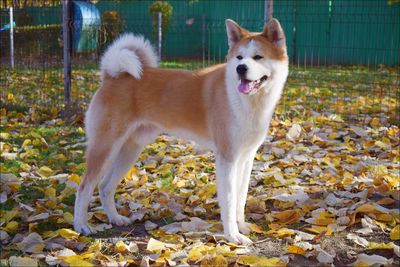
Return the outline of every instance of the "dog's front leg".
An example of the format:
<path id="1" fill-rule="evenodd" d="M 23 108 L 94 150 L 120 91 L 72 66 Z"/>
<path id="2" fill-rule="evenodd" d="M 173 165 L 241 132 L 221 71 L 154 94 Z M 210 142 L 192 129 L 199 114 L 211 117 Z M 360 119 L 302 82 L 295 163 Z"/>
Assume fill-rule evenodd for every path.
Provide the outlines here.
<path id="1" fill-rule="evenodd" d="M 250 233 L 250 228 L 246 225 L 245 220 L 245 207 L 247 196 L 250 178 L 252 168 L 254 159 L 256 152 L 256 150 L 246 153 L 245 153 L 239 163 L 238 173 L 236 182 L 238 190 L 237 191 L 237 205 L 236 214 L 237 218 L 236 218 L 240 233 L 246 234 L 246 235 Z"/>
<path id="2" fill-rule="evenodd" d="M 217 191 L 217 194 L 219 203 L 221 210 L 221 217 L 224 229 L 224 234 L 226 239 L 230 242 L 247 245 L 253 243 L 250 239 L 243 235 L 239 233 L 237 222 L 236 212 L 237 204 L 237 194 L 238 190 L 236 181 L 237 181 L 238 160 L 229 160 L 218 154 L 216 157 Z"/>

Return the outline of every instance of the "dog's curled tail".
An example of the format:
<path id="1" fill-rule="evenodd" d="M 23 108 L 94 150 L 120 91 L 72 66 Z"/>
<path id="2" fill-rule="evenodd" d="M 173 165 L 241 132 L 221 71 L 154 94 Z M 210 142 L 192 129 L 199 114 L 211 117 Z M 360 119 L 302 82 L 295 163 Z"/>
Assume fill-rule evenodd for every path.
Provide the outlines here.
<path id="1" fill-rule="evenodd" d="M 102 77 L 106 74 L 112 77 L 116 77 L 121 73 L 127 72 L 136 79 L 140 79 L 143 71 L 143 66 L 152 67 L 158 67 L 158 60 L 155 52 L 149 41 L 140 35 L 136 35 L 129 33 L 121 36 L 108 47 L 101 59 L 100 66 Z"/>

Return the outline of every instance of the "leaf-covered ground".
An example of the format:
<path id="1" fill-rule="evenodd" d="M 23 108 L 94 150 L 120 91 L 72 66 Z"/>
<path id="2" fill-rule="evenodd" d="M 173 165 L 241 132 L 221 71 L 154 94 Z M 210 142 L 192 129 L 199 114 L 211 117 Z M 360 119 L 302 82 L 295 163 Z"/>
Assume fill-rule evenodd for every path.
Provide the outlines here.
<path id="1" fill-rule="evenodd" d="M 109 228 L 96 191 L 90 209 L 90 223 L 100 231 L 96 235 L 85 237 L 73 231 L 72 227 L 75 192 L 85 169 L 84 160 L 85 138 L 82 122 L 82 112 L 97 86 L 97 73 L 90 71 L 78 71 L 74 73 L 74 96 L 77 115 L 67 121 L 60 119 L 62 88 L 58 77 L 31 71 L 11 72 L 1 78 L 7 88 L 1 92 L 1 119 L 0 140 L 1 157 L 0 224 L 1 264 L 14 266 L 59 265 L 81 266 L 102 265 L 182 266 L 193 265 L 243 266 L 354 265 L 398 265 L 400 261 L 400 201 L 398 100 L 399 80 L 390 80 L 393 69 L 381 68 L 372 74 L 363 69 L 353 69 L 349 67 L 340 71 L 300 70 L 292 72 L 266 141 L 256 155 L 246 209 L 246 216 L 252 230 L 250 237 L 255 243 L 252 247 L 243 247 L 223 241 L 216 197 L 215 170 L 212 153 L 201 150 L 192 143 L 169 136 L 161 136 L 145 149 L 136 165 L 124 176 L 115 197 L 120 213 L 131 217 L 133 222 L 131 226 Z"/>

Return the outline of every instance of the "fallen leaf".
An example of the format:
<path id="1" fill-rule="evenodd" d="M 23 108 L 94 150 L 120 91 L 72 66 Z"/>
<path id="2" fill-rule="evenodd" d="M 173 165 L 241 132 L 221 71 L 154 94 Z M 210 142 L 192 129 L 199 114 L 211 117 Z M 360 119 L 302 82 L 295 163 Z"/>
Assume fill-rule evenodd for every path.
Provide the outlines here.
<path id="1" fill-rule="evenodd" d="M 33 232 L 34 233 L 31 233 L 22 240 L 21 242 L 17 243 L 18 248 L 25 253 L 38 253 L 42 252 L 45 245 L 41 236 L 37 233 Z"/>
<path id="2" fill-rule="evenodd" d="M 346 238 L 355 242 L 355 243 L 363 247 L 368 247 L 369 245 L 369 241 L 366 240 L 366 239 L 356 235 L 352 233 L 347 234 Z"/>
<path id="3" fill-rule="evenodd" d="M 237 259 L 236 263 L 251 267 L 254 266 L 285 266 L 286 264 L 280 261 L 280 259 L 275 257 L 273 258 L 269 258 L 261 256 L 250 256 L 242 255 Z"/>
<path id="4" fill-rule="evenodd" d="M 303 255 L 305 254 L 305 250 L 302 248 L 295 245 L 288 245 L 287 248 L 288 253 L 298 254 Z"/>
<path id="5" fill-rule="evenodd" d="M 195 232 L 204 230 L 209 228 L 213 225 L 197 217 L 191 217 L 190 220 L 190 222 L 182 222 L 181 226 L 183 231 L 188 232 Z"/>
<path id="6" fill-rule="evenodd" d="M 272 214 L 272 218 L 273 217 L 279 220 L 280 222 L 288 224 L 292 224 L 297 222 L 300 220 L 301 216 L 300 212 L 297 210 L 286 210 L 276 213 Z"/>
<path id="7" fill-rule="evenodd" d="M 63 229 L 59 229 L 57 232 L 59 235 L 67 239 L 69 239 L 76 240 L 79 236 L 80 234 L 70 229 L 66 228 L 61 228 Z"/>
<path id="8" fill-rule="evenodd" d="M 129 251 L 128 247 L 123 241 L 119 240 L 114 246 L 114 250 L 115 252 L 124 253 Z"/>
<path id="9" fill-rule="evenodd" d="M 391 240 L 400 240 L 400 224 L 397 225 L 391 230 L 390 235 Z"/>
<path id="10" fill-rule="evenodd" d="M 26 257 L 21 257 L 11 256 L 9 259 L 9 261 L 10 267 L 35 267 L 39 266 L 38 263 L 37 259 L 34 259 Z"/>
<path id="11" fill-rule="evenodd" d="M 354 264 L 354 266 L 366 266 L 379 265 L 377 266 L 384 265 L 388 265 L 392 263 L 393 261 L 392 259 L 388 259 L 379 255 L 369 255 L 362 253 L 357 256 L 357 260 Z"/>
<path id="12" fill-rule="evenodd" d="M 147 244 L 147 248 L 146 249 L 151 252 L 158 253 L 166 249 L 172 249 L 174 250 L 180 247 L 180 245 L 167 243 L 162 242 L 157 240 L 151 237 Z"/>

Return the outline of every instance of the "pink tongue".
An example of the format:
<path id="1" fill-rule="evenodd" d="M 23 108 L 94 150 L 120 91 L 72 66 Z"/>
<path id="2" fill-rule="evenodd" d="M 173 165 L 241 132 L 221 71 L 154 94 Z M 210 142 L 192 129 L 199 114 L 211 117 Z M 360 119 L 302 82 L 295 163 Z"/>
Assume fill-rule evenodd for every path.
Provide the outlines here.
<path id="1" fill-rule="evenodd" d="M 247 80 L 241 80 L 241 82 L 238 88 L 241 93 L 245 93 L 246 94 L 250 92 L 251 88 L 250 89 L 250 84 L 251 82 Z"/>

